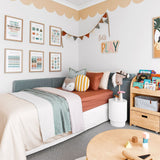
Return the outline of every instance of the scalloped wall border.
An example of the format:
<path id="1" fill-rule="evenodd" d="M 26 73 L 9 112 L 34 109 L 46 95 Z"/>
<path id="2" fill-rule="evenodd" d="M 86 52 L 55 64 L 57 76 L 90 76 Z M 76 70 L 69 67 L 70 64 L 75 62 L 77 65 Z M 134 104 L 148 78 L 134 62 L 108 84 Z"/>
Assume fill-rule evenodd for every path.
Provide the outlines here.
<path id="1" fill-rule="evenodd" d="M 61 4 L 51 0 L 19 0 L 25 5 L 29 5 L 33 4 L 36 8 L 41 9 L 45 8 L 48 12 L 56 12 L 57 14 L 61 16 L 65 14 L 66 17 L 68 18 L 72 18 L 72 17 L 77 21 L 81 19 L 86 19 L 88 16 L 93 17 L 98 13 L 100 14 L 104 14 L 107 10 L 112 11 L 113 11 L 119 6 L 123 8 L 127 7 L 131 2 L 138 3 L 140 3 L 145 0 L 107 0 L 98 4 L 92 6 L 81 10 L 79 11 L 76 10 Z M 10 0 L 13 1 L 17 1 L 15 0 Z"/>

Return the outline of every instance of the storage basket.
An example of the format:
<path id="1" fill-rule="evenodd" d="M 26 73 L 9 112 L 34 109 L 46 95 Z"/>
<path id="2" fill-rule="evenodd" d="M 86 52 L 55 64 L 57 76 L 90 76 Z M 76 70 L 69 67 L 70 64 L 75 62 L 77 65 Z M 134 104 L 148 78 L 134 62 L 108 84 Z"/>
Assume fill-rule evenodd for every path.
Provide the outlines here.
<path id="1" fill-rule="evenodd" d="M 159 106 L 160 98 L 151 97 L 145 96 L 136 96 L 135 99 L 135 107 L 141 108 L 154 111 L 159 111 L 160 106 L 159 108 Z"/>

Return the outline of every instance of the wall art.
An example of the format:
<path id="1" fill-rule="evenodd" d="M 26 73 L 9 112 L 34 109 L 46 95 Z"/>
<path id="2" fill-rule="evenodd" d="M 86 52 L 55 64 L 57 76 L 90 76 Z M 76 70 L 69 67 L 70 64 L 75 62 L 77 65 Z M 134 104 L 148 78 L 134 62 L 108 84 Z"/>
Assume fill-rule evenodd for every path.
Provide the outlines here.
<path id="1" fill-rule="evenodd" d="M 153 28 L 152 26 L 153 30 L 153 57 L 156 58 L 160 58 L 160 17 L 155 17 L 157 18 L 153 18 L 153 23 L 152 21 L 153 24 Z"/>
<path id="2" fill-rule="evenodd" d="M 106 42 L 102 42 L 101 45 L 101 53 L 116 53 L 118 51 L 119 43 L 121 42 L 117 41 L 108 41 Z"/>
<path id="3" fill-rule="evenodd" d="M 20 42 L 24 41 L 23 40 L 23 19 L 18 18 L 9 16 L 6 15 L 5 18 L 5 28 L 4 26 L 5 30 L 4 39 L 7 40 L 15 41 Z"/>
<path id="4" fill-rule="evenodd" d="M 23 61 L 22 63 L 23 59 L 23 50 L 9 49 L 5 49 L 5 68 L 4 66 L 5 70 L 5 73 L 21 73 L 23 70 Z"/>
<path id="5" fill-rule="evenodd" d="M 61 28 L 53 26 L 50 26 L 50 30 L 49 41 L 50 45 L 57 46 L 61 46 L 62 44 L 62 36 L 61 32 L 62 32 Z"/>
<path id="6" fill-rule="evenodd" d="M 60 72 L 62 67 L 62 65 L 61 62 L 62 64 L 61 53 L 55 52 L 50 52 L 49 59 L 49 71 L 52 72 Z"/>
<path id="7" fill-rule="evenodd" d="M 35 51 L 31 50 L 29 53 L 29 71 L 32 72 L 43 72 L 44 70 L 44 52 L 42 51 Z"/>
<path id="8" fill-rule="evenodd" d="M 45 25 L 41 23 L 30 21 L 30 43 L 43 44 L 44 44 L 44 40 L 45 36 L 44 37 L 45 31 Z"/>

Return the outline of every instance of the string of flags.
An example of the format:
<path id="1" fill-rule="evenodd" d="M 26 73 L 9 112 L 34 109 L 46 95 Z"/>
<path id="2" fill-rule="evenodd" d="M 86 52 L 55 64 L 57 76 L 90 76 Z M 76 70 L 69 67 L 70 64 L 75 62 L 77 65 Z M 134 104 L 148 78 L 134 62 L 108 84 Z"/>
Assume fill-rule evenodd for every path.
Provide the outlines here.
<path id="1" fill-rule="evenodd" d="M 66 36 L 66 34 L 68 38 L 73 37 L 74 40 L 77 40 L 78 38 L 82 40 L 83 40 L 84 36 L 85 37 L 89 38 L 91 33 L 93 33 L 95 29 L 100 29 L 100 23 L 107 23 L 108 25 L 108 34 L 110 37 L 110 27 L 109 18 L 107 12 L 101 17 L 101 19 L 100 20 L 92 30 L 88 33 L 84 35 L 80 36 L 78 36 L 72 35 L 62 30 L 62 36 Z"/>

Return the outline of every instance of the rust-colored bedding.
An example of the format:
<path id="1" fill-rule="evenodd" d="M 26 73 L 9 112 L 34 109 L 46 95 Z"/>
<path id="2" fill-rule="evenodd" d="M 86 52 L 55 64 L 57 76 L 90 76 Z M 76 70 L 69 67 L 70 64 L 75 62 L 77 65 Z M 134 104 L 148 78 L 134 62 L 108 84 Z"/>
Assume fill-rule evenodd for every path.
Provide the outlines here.
<path id="1" fill-rule="evenodd" d="M 108 103 L 108 99 L 113 97 L 113 91 L 109 90 L 105 90 L 101 89 L 95 91 L 93 90 L 87 90 L 86 92 L 82 92 L 74 91 L 72 92 L 80 96 L 82 100 L 83 112 L 87 111 L 88 110 L 92 109 L 98 106 L 102 105 L 106 103 Z"/>

